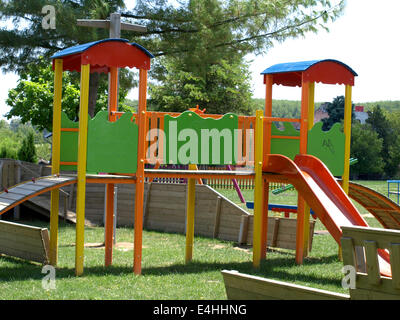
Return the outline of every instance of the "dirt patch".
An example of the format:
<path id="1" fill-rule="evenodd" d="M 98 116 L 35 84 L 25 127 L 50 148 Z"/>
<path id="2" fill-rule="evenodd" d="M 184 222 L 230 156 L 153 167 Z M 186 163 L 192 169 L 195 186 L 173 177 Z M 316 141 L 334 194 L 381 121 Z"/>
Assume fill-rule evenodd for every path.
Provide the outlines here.
<path id="1" fill-rule="evenodd" d="M 216 246 L 215 244 L 212 248 L 213 250 L 218 249 L 222 249 L 226 248 L 226 245 L 218 244 Z"/>
<path id="2" fill-rule="evenodd" d="M 113 246 L 114 248 L 122 251 L 126 251 L 133 250 L 134 246 L 135 245 L 131 242 L 118 242 Z M 100 242 L 98 243 L 85 243 L 84 247 L 86 248 L 97 249 L 104 249 L 105 247 L 105 246 L 104 242 Z M 75 246 L 75 243 L 71 243 L 73 244 L 67 245 L 70 246 Z M 142 248 L 147 248 L 146 246 L 142 246 Z"/>
<path id="3" fill-rule="evenodd" d="M 247 253 L 250 254 L 252 253 L 251 248 L 253 247 L 249 246 L 236 246 L 232 249 L 242 251 Z"/>

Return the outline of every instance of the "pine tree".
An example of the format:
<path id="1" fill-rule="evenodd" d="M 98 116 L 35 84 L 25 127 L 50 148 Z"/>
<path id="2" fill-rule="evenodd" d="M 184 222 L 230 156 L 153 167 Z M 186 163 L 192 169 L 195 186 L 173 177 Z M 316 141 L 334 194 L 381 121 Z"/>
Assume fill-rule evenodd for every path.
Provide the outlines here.
<path id="1" fill-rule="evenodd" d="M 34 142 L 34 135 L 31 131 L 23 140 L 22 144 L 19 150 L 18 151 L 18 159 L 24 161 L 34 163 L 36 163 L 37 160 L 36 149 Z"/>
<path id="2" fill-rule="evenodd" d="M 83 28 L 76 25 L 76 19 L 107 19 L 112 12 L 122 12 L 122 16 L 130 22 L 146 26 L 148 31 L 143 34 L 134 34 L 122 31 L 121 36 L 142 45 L 155 55 L 151 77 L 159 82 L 164 82 L 168 74 L 161 57 L 174 60 L 165 63 L 173 63 L 182 71 L 188 73 L 204 82 L 206 91 L 209 84 L 223 88 L 223 83 L 213 83 L 206 78 L 224 61 L 232 67 L 237 67 L 237 60 L 243 62 L 246 54 L 253 53 L 264 53 L 277 42 L 281 42 L 288 38 L 303 36 L 308 32 L 316 32 L 320 29 L 327 29 L 328 24 L 339 16 L 344 8 L 345 1 L 321 0 L 298 0 L 294 1 L 280 0 L 185 0 L 178 1 L 158 0 L 138 0 L 135 9 L 126 12 L 123 0 L 31 0 L 27 1 L 15 0 L 4 1 L 0 2 L 0 19 L 13 21 L 14 28 L 0 28 L 0 64 L 3 71 L 13 71 L 22 72 L 30 63 L 36 63 L 42 55 L 46 60 L 56 51 L 78 44 L 101 39 L 108 37 L 108 30 L 95 28 Z M 41 11 L 44 5 L 53 5 L 56 11 L 56 29 L 42 29 L 42 20 L 44 16 Z M 97 94 L 97 74 L 92 74 L 90 88 L 90 101 L 94 101 L 93 96 Z M 95 107 L 92 102 L 89 106 L 89 113 L 93 115 Z"/>

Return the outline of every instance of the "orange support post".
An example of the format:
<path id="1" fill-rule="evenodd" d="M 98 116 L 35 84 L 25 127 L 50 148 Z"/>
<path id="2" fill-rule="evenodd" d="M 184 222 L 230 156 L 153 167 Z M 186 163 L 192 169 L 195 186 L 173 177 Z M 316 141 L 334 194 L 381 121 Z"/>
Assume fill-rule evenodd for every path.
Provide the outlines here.
<path id="1" fill-rule="evenodd" d="M 139 71 L 139 101 L 137 123 L 139 128 L 138 141 L 138 162 L 136 176 L 135 205 L 134 234 L 134 273 L 138 275 L 141 274 L 142 246 L 143 218 L 144 178 L 144 167 L 146 156 L 145 144 L 146 132 L 145 133 L 146 125 L 146 105 L 147 83 L 147 70 L 141 69 Z"/>
<path id="2" fill-rule="evenodd" d="M 106 210 L 105 233 L 105 267 L 112 265 L 113 243 L 113 227 L 114 221 L 113 217 L 114 213 L 114 184 L 110 183 L 106 185 Z"/>
<path id="3" fill-rule="evenodd" d="M 265 108 L 264 115 L 265 119 L 273 117 L 272 116 L 272 101 L 273 79 L 273 75 L 266 75 L 265 78 L 266 89 Z M 264 127 L 263 150 L 263 163 L 266 164 L 267 162 L 267 158 L 271 151 L 271 127 L 272 123 L 269 121 L 264 120 Z"/>
<path id="4" fill-rule="evenodd" d="M 307 154 L 308 123 L 309 93 L 309 82 L 302 81 L 302 98 L 301 107 L 300 142 L 300 154 Z M 304 256 L 304 242 L 305 238 L 304 233 L 305 206 L 305 201 L 299 194 L 298 201 L 298 206 L 296 238 L 296 264 L 302 264 Z"/>

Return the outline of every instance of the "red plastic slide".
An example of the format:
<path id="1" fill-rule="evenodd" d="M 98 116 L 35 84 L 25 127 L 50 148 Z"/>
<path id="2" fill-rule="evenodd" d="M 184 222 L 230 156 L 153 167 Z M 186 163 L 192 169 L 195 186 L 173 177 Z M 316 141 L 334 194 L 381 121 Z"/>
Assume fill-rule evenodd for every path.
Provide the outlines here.
<path id="1" fill-rule="evenodd" d="M 286 177 L 295 187 L 336 241 L 339 245 L 342 233 L 341 226 L 357 226 L 368 227 L 368 225 L 326 166 L 317 158 L 309 155 L 296 155 L 294 162 L 285 156 L 279 155 L 269 155 L 267 166 L 264 170 L 270 173 L 277 173 Z M 385 251 L 379 249 L 379 260 L 381 273 L 386 276 L 391 276 L 391 270 L 389 262 L 389 254 Z"/>

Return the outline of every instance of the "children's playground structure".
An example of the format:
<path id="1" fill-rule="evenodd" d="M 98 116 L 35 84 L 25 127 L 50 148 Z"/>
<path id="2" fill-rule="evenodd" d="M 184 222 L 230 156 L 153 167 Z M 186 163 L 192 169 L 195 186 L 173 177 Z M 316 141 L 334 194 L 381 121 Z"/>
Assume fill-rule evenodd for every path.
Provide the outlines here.
<path id="1" fill-rule="evenodd" d="M 112 264 L 114 192 L 115 184 L 135 184 L 134 207 L 134 246 L 133 269 L 135 274 L 141 274 L 143 217 L 145 180 L 178 178 L 187 179 L 186 236 L 185 262 L 192 261 L 194 243 L 195 187 L 206 179 L 254 180 L 253 264 L 256 268 L 266 256 L 268 221 L 269 199 L 269 184 L 275 182 L 293 185 L 298 192 L 296 239 L 296 263 L 301 264 L 309 249 L 310 211 L 320 220 L 340 246 L 343 233 L 342 227 L 369 227 L 350 199 L 349 192 L 372 212 L 386 228 L 400 228 L 400 215 L 382 198 L 362 187 L 349 182 L 352 91 L 357 74 L 348 66 L 337 60 L 318 60 L 274 65 L 262 72 L 266 91 L 264 111 L 258 110 L 255 116 L 239 116 L 232 113 L 221 115 L 206 114 L 198 108 L 179 113 L 153 112 L 146 110 L 147 90 L 147 75 L 153 55 L 141 46 L 123 39 L 106 39 L 68 48 L 57 53 L 52 57 L 54 73 L 52 172 L 50 176 L 19 184 L 0 194 L 0 214 L 33 197 L 51 190 L 50 236 L 49 257 L 51 265 L 57 265 L 58 249 L 58 222 L 60 187 L 77 184 L 75 274 L 81 276 L 84 270 L 84 232 L 86 183 L 106 184 L 105 251 L 105 266 Z M 336 124 L 327 132 L 322 131 L 321 123 L 314 124 L 314 99 L 315 83 L 345 85 L 345 107 L 344 130 L 340 131 L 340 124 Z M 273 85 L 296 86 L 301 88 L 301 119 L 272 118 L 272 101 Z M 118 112 L 118 69 L 127 67 L 139 69 L 139 96 L 137 113 Z M 62 79 L 64 71 L 75 71 L 81 74 L 79 122 L 72 122 L 62 111 Z M 92 119 L 88 118 L 89 75 L 96 72 L 109 74 L 109 111 L 101 111 Z M 380 274 L 389 277 L 391 273 L 389 252 L 377 248 Z M 198 165 L 225 165 L 227 170 L 200 170 Z M 162 169 L 162 164 L 175 165 L 188 165 L 188 170 Z M 153 169 L 146 169 L 145 164 L 153 164 Z"/>

